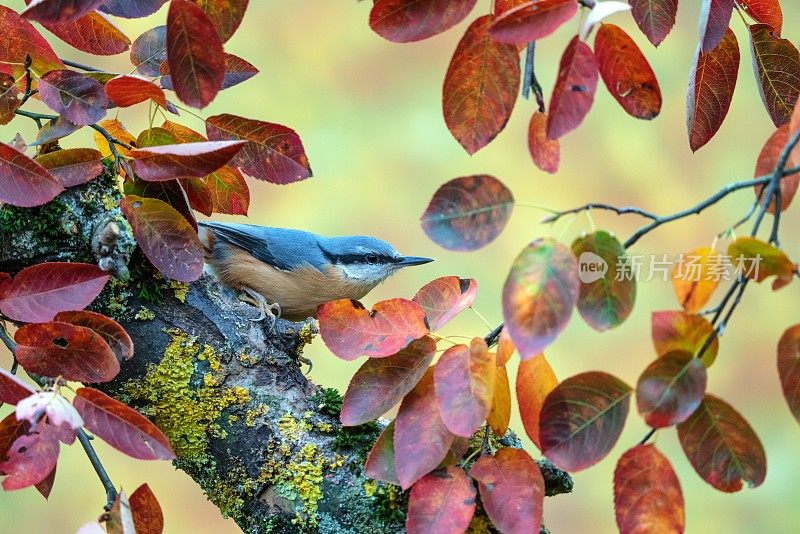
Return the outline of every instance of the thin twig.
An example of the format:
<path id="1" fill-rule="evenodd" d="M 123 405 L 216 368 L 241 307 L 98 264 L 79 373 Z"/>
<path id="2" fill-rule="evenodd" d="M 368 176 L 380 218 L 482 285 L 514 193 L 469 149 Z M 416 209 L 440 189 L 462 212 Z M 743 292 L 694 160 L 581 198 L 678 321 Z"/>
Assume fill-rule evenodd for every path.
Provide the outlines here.
<path id="1" fill-rule="evenodd" d="M 25 92 L 20 102 L 18 108 L 25 104 L 30 97 L 38 92 L 38 90 L 32 90 L 32 76 L 30 68 L 32 64 L 32 59 L 30 55 L 26 53 L 25 63 L 24 61 L 25 71 L 26 84 Z"/>
<path id="2" fill-rule="evenodd" d="M 77 433 L 77 437 L 103 486 L 106 492 L 107 498 L 107 502 L 105 506 L 106 511 L 110 510 L 117 497 L 117 492 L 115 487 L 91 443 L 91 439 L 83 429 L 78 429 Z"/>
<path id="3" fill-rule="evenodd" d="M 89 72 L 105 72 L 100 69 L 76 62 L 62 58 L 61 60 L 64 65 L 72 67 L 81 70 Z"/>
<path id="4" fill-rule="evenodd" d="M 496 327 L 488 334 L 483 339 L 490 348 L 496 343 L 502 330 L 504 326 L 504 323 L 501 323 Z"/>
<path id="5" fill-rule="evenodd" d="M 546 111 L 546 107 L 542 88 L 535 74 L 535 55 L 536 43 L 533 41 L 527 44 L 526 53 L 524 76 L 522 88 L 522 96 L 528 100 L 531 88 L 533 90 L 538 106 L 539 111 L 543 113 Z"/>
<path id="6" fill-rule="evenodd" d="M 587 203 L 587 204 L 568 210 L 558 212 L 543 219 L 541 223 L 554 223 L 564 216 L 570 214 L 574 214 L 586 211 L 595 210 L 601 210 L 614 211 L 617 215 L 634 214 L 656 221 L 659 217 L 655 214 L 637 207 L 617 207 L 609 204 L 601 203 Z"/>
<path id="7" fill-rule="evenodd" d="M 649 432 L 645 435 L 643 439 L 640 440 L 639 445 L 643 445 L 656 433 L 657 429 L 655 428 L 651 428 Z"/>

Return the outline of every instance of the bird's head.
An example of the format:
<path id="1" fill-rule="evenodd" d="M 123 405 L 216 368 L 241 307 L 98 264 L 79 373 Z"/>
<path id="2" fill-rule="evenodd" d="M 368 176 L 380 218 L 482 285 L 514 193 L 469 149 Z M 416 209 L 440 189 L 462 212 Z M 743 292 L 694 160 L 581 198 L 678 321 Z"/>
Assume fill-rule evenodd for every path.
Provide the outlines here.
<path id="1" fill-rule="evenodd" d="M 329 238 L 322 248 L 332 264 L 341 271 L 345 277 L 357 283 L 372 286 L 376 285 L 397 271 L 405 267 L 424 264 L 434 261 L 430 258 L 402 255 L 389 244 L 376 238 L 360 236 Z"/>

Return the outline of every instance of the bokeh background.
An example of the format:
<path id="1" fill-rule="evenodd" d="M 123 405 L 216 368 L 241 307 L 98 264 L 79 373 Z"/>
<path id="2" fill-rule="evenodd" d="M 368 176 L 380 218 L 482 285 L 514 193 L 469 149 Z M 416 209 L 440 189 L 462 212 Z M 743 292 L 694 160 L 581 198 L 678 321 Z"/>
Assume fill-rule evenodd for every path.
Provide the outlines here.
<path id="1" fill-rule="evenodd" d="M 305 229 L 324 234 L 371 234 L 392 242 L 403 253 L 435 257 L 437 262 L 401 273 L 368 295 L 367 303 L 395 296 L 409 297 L 428 280 L 450 273 L 479 280 L 477 308 L 493 325 L 501 321 L 500 292 L 511 262 L 528 241 L 551 234 L 568 242 L 589 228 L 586 217 L 566 218 L 554 226 L 540 225 L 544 212 L 519 205 L 500 239 L 476 253 L 447 252 L 425 238 L 418 219 L 439 184 L 458 176 L 489 172 L 508 184 L 518 200 L 564 210 L 591 201 L 640 206 L 663 214 L 679 210 L 711 194 L 729 181 L 750 178 L 760 146 L 773 129 L 754 84 L 747 30 L 737 15 L 731 20 L 743 53 L 733 108 L 719 134 L 696 155 L 689 150 L 684 119 L 686 85 L 697 38 L 698 1 L 682 3 L 677 26 L 657 51 L 641 35 L 627 12 L 610 19 L 628 30 L 648 57 L 659 79 L 665 102 L 660 116 L 650 123 L 628 117 L 601 85 L 590 115 L 579 129 L 563 138 L 561 171 L 553 177 L 534 168 L 526 148 L 527 123 L 536 105 L 520 99 L 505 131 L 486 148 L 470 158 L 448 132 L 441 114 L 441 86 L 448 61 L 469 21 L 419 44 L 393 44 L 372 33 L 367 23 L 371 2 L 333 0 L 251 1 L 244 23 L 225 48 L 255 64 L 262 73 L 244 84 L 221 93 L 202 116 L 228 112 L 288 125 L 300 133 L 316 176 L 288 187 L 250 181 L 253 198 L 248 222 Z M 723 338 L 717 363 L 710 369 L 708 390 L 730 402 L 750 421 L 764 444 L 770 465 L 764 485 L 728 495 L 709 487 L 696 475 L 680 449 L 674 430 L 659 431 L 656 444 L 671 460 L 679 476 L 686 501 L 687 533 L 796 533 L 800 514 L 797 488 L 800 481 L 800 431 L 780 393 L 775 361 L 776 342 L 784 329 L 800 320 L 800 283 L 773 294 L 768 285 L 751 286 Z M 641 283 L 634 312 L 625 324 L 603 335 L 590 330 L 577 315 L 546 353 L 560 379 L 588 370 L 606 370 L 632 384 L 654 356 L 649 334 L 651 311 L 678 308 L 669 283 L 658 280 Z M 80 447 L 63 448 L 56 485 L 48 504 L 33 490 L 0 494 L 0 534 L 70 532 L 97 516 L 105 497 Z M 168 533 L 202 532 L 234 533 L 240 530 L 208 502 L 193 481 L 167 463 L 139 463 L 99 444 L 99 452 L 115 482 L 130 491 L 148 481 L 163 505 Z M 624 433 L 612 453 L 595 467 L 575 475 L 574 493 L 546 500 L 545 520 L 552 532 L 615 532 L 612 479 L 616 459 L 648 430 L 633 408 Z M 751 205 L 753 194 L 745 189 L 704 213 L 654 231 L 635 246 L 632 254 L 677 254 L 712 242 L 715 235 L 738 219 Z M 360 362 L 338 362 L 318 339 L 306 352 L 315 361 L 313 379 L 343 391 Z M 575 20 L 537 46 L 537 73 L 549 98 L 560 54 L 579 25 Z M 89 58 L 51 38 L 61 56 L 118 72 L 130 71 L 127 55 L 101 59 Z M 644 221 L 634 216 L 619 217 L 594 212 L 594 223 L 625 238 Z M 782 224 L 786 250 L 796 258 L 800 255 L 796 233 L 800 210 L 795 204 Z M 447 331 L 453 335 L 484 335 L 487 327 L 472 314 L 466 312 Z M 119 22 L 130 38 L 165 21 L 166 7 L 145 20 Z M 36 137 L 32 122 L 21 119 L 0 128 L 0 139 L 7 142 L 19 131 L 27 140 Z M 796 42 L 800 5 L 784 1 L 785 36 Z M 121 116 L 135 134 L 147 127 L 146 106 L 124 111 Z M 79 132 L 62 142 L 67 147 L 91 144 L 89 136 Z M 183 123 L 202 131 L 201 121 L 184 112 Z M 472 18 L 489 11 L 490 1 L 481 0 Z M 0 2 L 21 11 L 23 1 Z M 2 354 L 0 365 L 9 366 L 8 355 Z M 523 434 L 516 414 L 513 427 Z M 528 451 L 538 453 L 523 436 Z"/>

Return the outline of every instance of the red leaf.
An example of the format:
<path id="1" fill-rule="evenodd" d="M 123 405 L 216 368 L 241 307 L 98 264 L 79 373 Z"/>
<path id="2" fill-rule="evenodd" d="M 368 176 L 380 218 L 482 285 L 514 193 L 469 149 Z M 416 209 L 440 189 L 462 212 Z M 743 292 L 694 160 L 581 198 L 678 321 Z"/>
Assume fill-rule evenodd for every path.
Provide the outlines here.
<path id="1" fill-rule="evenodd" d="M 194 281 L 202 275 L 203 265 L 203 249 L 193 227 L 179 212 L 162 200 L 126 195 L 119 204 L 124 215 L 131 225 L 134 236 L 145 254 L 155 267 L 167 277 L 184 282 Z"/>
<path id="2" fill-rule="evenodd" d="M 716 48 L 709 52 L 703 52 L 698 48 L 691 73 L 687 98 L 687 124 L 691 150 L 696 151 L 708 142 L 720 128 L 729 110 L 737 80 L 740 56 L 736 35 L 728 29 L 725 35 Z"/>
<path id="3" fill-rule="evenodd" d="M 504 436 L 509 426 L 511 413 L 511 397 L 510 384 L 507 370 L 505 364 L 501 364 L 497 359 L 497 366 L 495 374 L 494 394 L 491 404 L 491 409 L 487 417 L 487 422 L 496 436 Z"/>
<path id="4" fill-rule="evenodd" d="M 106 0 L 32 0 L 22 14 L 23 17 L 35 20 L 42 23 L 60 23 L 73 21 L 85 15 L 103 3 Z"/>
<path id="5" fill-rule="evenodd" d="M 500 181 L 489 175 L 477 175 L 453 179 L 438 188 L 421 218 L 423 229 L 429 238 L 444 248 L 451 250 L 471 251 L 479 249 L 493 241 L 502 231 L 510 218 L 514 201 L 511 191 Z"/>
<path id="6" fill-rule="evenodd" d="M 636 118 L 650 120 L 659 114 L 662 102 L 661 92 L 654 72 L 636 44 L 623 29 L 611 24 L 602 24 L 598 30 L 595 41 L 595 54 L 599 71 L 608 90 L 628 114 Z"/>
<path id="7" fill-rule="evenodd" d="M 658 46 L 670 32 L 675 23 L 678 6 L 678 0 L 630 0 L 632 10 L 632 14 L 638 26 L 654 46 Z"/>
<path id="8" fill-rule="evenodd" d="M 382 432 L 372 447 L 369 453 L 365 464 L 364 471 L 366 476 L 372 479 L 381 481 L 397 485 L 401 484 L 397 478 L 394 453 L 394 427 L 395 423 L 393 420 Z M 0 426 L 0 431 L 2 430 L 2 426 Z M 2 435 L 0 432 L 0 439 Z"/>
<path id="9" fill-rule="evenodd" d="M 94 179 L 105 171 L 102 161 L 102 155 L 99 151 L 88 148 L 76 148 L 74 149 L 64 149 L 51 152 L 38 156 L 35 161 L 44 168 L 65 187 L 71 187 L 84 184 Z"/>
<path id="10" fill-rule="evenodd" d="M 498 16 L 520 5 L 525 4 L 529 2 L 529 0 L 495 0 L 494 5 L 494 14 Z"/>
<path id="11" fill-rule="evenodd" d="M 320 333 L 328 348 L 338 357 L 345 360 L 353 360 L 363 355 L 378 358 L 391 356 L 428 333 L 423 309 L 416 303 L 405 299 L 398 298 L 378 302 L 370 313 L 360 302 L 348 299 L 343 299 L 329 302 L 318 306 L 318 316 Z"/>
<path id="12" fill-rule="evenodd" d="M 150 15 L 156 12 L 167 0 L 104 0 L 102 5 L 99 9 L 109 14 L 125 18 L 142 18 Z"/>
<path id="13" fill-rule="evenodd" d="M 2 486 L 7 491 L 22 489 L 38 484 L 46 480 L 56 465 L 60 447 L 56 431 L 53 427 L 44 423 L 40 423 L 34 432 L 19 436 L 10 447 L 7 454 L 8 459 L 0 464 L 0 472 L 7 475 L 3 480 Z"/>
<path id="14" fill-rule="evenodd" d="M 225 56 L 225 74 L 221 89 L 222 90 L 235 86 L 249 79 L 258 73 L 258 69 L 245 60 L 235 55 L 226 53 Z M 164 64 L 162 64 L 162 71 L 161 86 L 165 89 L 174 90 L 171 77 L 168 72 L 164 72 Z"/>
<path id="15" fill-rule="evenodd" d="M 711 51 L 716 48 L 729 30 L 729 24 L 733 9 L 735 4 L 735 0 L 703 0 L 702 7 L 702 11 L 700 16 L 701 24 L 700 37 L 701 35 L 701 51 L 706 53 Z"/>
<path id="16" fill-rule="evenodd" d="M 533 443 L 541 450 L 542 446 L 539 433 L 541 410 L 548 395 L 559 384 L 555 373 L 543 354 L 540 354 L 531 358 L 521 361 L 518 370 L 516 380 L 516 391 L 521 419 L 526 433 Z"/>
<path id="17" fill-rule="evenodd" d="M 393 438 L 395 467 L 398 480 L 403 489 L 407 489 L 425 475 L 437 467 L 446 456 L 454 440 L 454 436 L 448 430 L 441 417 L 435 392 L 433 368 L 429 368 L 417 385 L 403 400 L 396 418 Z"/>
<path id="18" fill-rule="evenodd" d="M 88 430 L 118 450 L 134 458 L 146 460 L 174 460 L 175 455 L 167 438 L 155 425 L 135 410 L 97 390 L 85 387 L 78 390 L 73 404 L 82 417 Z"/>
<path id="19" fill-rule="evenodd" d="M 577 13 L 578 3 L 574 0 L 531 0 L 506 11 L 496 19 L 490 30 L 491 37 L 500 43 L 513 44 L 523 44 L 544 38 L 556 31 L 559 27 L 572 18 Z"/>
<path id="20" fill-rule="evenodd" d="M 120 371 L 120 365 L 112 350 L 100 335 L 88 328 L 60 322 L 27 324 L 15 332 L 15 339 L 18 344 L 16 352 L 17 359 L 26 371 L 49 377 L 61 376 L 67 380 L 87 383 L 106 382 L 114 379 Z"/>
<path id="21" fill-rule="evenodd" d="M 15 112 L 21 104 L 20 91 L 13 76 L 0 72 L 0 125 L 4 125 L 10 122 L 15 116 Z"/>
<path id="22" fill-rule="evenodd" d="M 3 286 L 0 296 L 0 311 L 12 320 L 24 322 L 44 322 L 52 320 L 58 312 L 84 309 L 99 295 L 110 276 L 93 264 L 53 262 L 34 265 L 19 272 L 11 283 Z"/>
<path id="23" fill-rule="evenodd" d="M 427 321 L 431 331 L 435 331 L 441 328 L 450 321 L 463 310 L 472 306 L 477 292 L 477 282 L 473 279 L 464 279 L 453 276 L 445 276 L 432 281 L 421 288 L 413 298 L 425 311 Z"/>
<path id="24" fill-rule="evenodd" d="M 131 150 L 130 155 L 134 171 L 139 178 L 149 181 L 163 181 L 185 176 L 190 177 L 202 177 L 221 168 L 231 160 L 245 145 L 245 141 L 207 141 L 203 142 L 156 146 Z"/>
<path id="25" fill-rule="evenodd" d="M 790 139 L 790 123 L 785 123 L 772 134 L 763 147 L 758 157 L 754 176 L 758 177 L 771 174 L 775 169 L 783 149 Z M 781 211 L 785 211 L 791 203 L 800 185 L 800 175 L 796 174 L 780 179 L 781 197 Z M 763 185 L 755 185 L 754 189 L 756 196 L 761 198 Z M 773 198 L 767 208 L 767 212 L 775 214 L 775 202 Z M 791 158 L 796 158 L 794 150 Z"/>
<path id="26" fill-rule="evenodd" d="M 406 0 L 375 0 L 369 19 L 369 25 L 377 33 L 388 40 L 402 43 L 422 40 L 447 30 L 465 18 L 474 7 L 477 0 L 417 0 L 410 2 Z"/>
<path id="27" fill-rule="evenodd" d="M 569 471 L 579 471 L 591 466 L 603 459 L 617 442 L 628 414 L 631 388 L 616 377 L 602 372 L 587 372 L 567 379 L 557 386 L 547 397 L 541 411 L 539 433 L 543 454 L 559 468 Z"/>
<path id="28" fill-rule="evenodd" d="M 681 423 L 691 416 L 702 400 L 705 392 L 707 378 L 705 368 L 700 359 L 694 357 L 691 353 L 683 351 L 674 351 L 660 357 L 648 366 L 639 379 L 636 390 L 636 398 L 638 409 L 647 424 L 654 428 L 662 428 Z"/>
<path id="29" fill-rule="evenodd" d="M 800 362 L 800 324 L 788 328 L 782 336 L 778 344 L 777 359 L 778 370 L 784 397 L 788 404 L 790 410 L 794 417 L 800 422 L 800 377 L 798 365 Z"/>
<path id="30" fill-rule="evenodd" d="M 18 421 L 13 411 L 0 421 L 0 463 L 7 460 L 9 450 L 13 443 L 21 436 L 28 434 L 30 426 L 27 420 Z M 0 475 L 3 473 L 0 470 Z"/>
<path id="31" fill-rule="evenodd" d="M 40 78 L 38 86 L 40 96 L 43 102 L 54 111 L 73 123 L 79 125 L 85 125 L 99 122 L 106 114 L 106 109 L 109 104 L 102 85 L 94 79 L 74 71 L 66 70 L 56 70 L 49 72 Z"/>
<path id="32" fill-rule="evenodd" d="M 536 166 L 540 169 L 551 174 L 555 174 L 558 170 L 560 163 L 560 142 L 557 140 L 552 140 L 547 137 L 547 114 L 537 111 L 532 116 L 529 124 L 528 137 L 528 145 L 531 156 Z"/>
<path id="33" fill-rule="evenodd" d="M 209 140 L 244 140 L 249 141 L 233 161 L 243 172 L 255 178 L 279 184 L 286 184 L 309 178 L 312 174 L 301 140 L 294 130 L 281 125 L 250 119 L 229 114 L 223 114 L 207 118 L 206 125 Z"/>
<path id="34" fill-rule="evenodd" d="M 768 25 L 762 24 L 755 24 L 750 26 L 751 41 L 751 49 L 755 74 L 759 82 L 758 87 L 764 104 L 776 127 L 790 121 L 796 103 L 800 94 L 800 53 L 791 41 L 776 36 Z"/>
<path id="35" fill-rule="evenodd" d="M 209 187 L 203 178 L 190 178 L 179 180 L 181 187 L 185 193 L 191 208 L 207 216 L 211 216 L 213 212 L 213 201 Z"/>
<path id="36" fill-rule="evenodd" d="M 436 352 L 436 344 L 429 336 L 424 336 L 392 356 L 384 358 L 369 358 L 352 377 L 344 397 L 340 418 L 344 426 L 357 426 L 378 418 L 387 412 L 398 403 L 414 388 L 430 365 Z"/>
<path id="37" fill-rule="evenodd" d="M 171 0 L 167 20 L 167 57 L 170 71 L 178 98 L 185 103 L 196 108 L 203 108 L 212 101 L 222 86 L 225 70 L 225 60 L 221 39 L 213 24 L 197 5 L 187 0 Z"/>
<path id="38" fill-rule="evenodd" d="M 93 11 L 71 22 L 51 23 L 43 23 L 44 27 L 63 41 L 77 49 L 90 54 L 103 56 L 114 55 L 124 52 L 129 49 L 131 42 L 117 27 L 102 14 Z"/>
<path id="39" fill-rule="evenodd" d="M 131 338 L 121 325 L 114 320 L 102 314 L 90 311 L 69 311 L 58 313 L 54 319 L 55 321 L 67 323 L 88 328 L 100 335 L 109 346 L 119 361 L 130 360 L 133 356 L 134 348 Z"/>
<path id="40" fill-rule="evenodd" d="M 164 527 L 164 521 L 162 509 L 156 497 L 150 488 L 148 484 L 143 484 L 130 496 L 129 501 L 132 516 L 135 527 L 136 534 L 162 534 Z"/>
<path id="41" fill-rule="evenodd" d="M 28 145 L 31 146 L 42 145 L 50 141 L 53 141 L 68 136 L 82 127 L 74 124 L 60 116 L 55 119 L 48 122 L 41 128 L 37 134 L 37 138 L 35 142 Z"/>
<path id="42" fill-rule="evenodd" d="M 493 15 L 485 15 L 472 23 L 459 43 L 451 59 L 443 86 L 443 112 L 445 121 L 451 133 L 469 154 L 473 154 L 491 142 L 504 128 L 509 119 L 515 104 L 520 83 L 519 55 L 516 46 L 499 43 L 489 35 L 489 27 L 494 19 Z"/>
<path id="43" fill-rule="evenodd" d="M 459 534 L 465 532 L 474 514 L 476 505 L 476 490 L 470 478 L 459 467 L 449 467 L 429 474 L 414 484 L 409 496 L 408 508 L 406 520 L 406 530 L 408 534 Z"/>
<path id="44" fill-rule="evenodd" d="M 483 506 L 495 527 L 505 534 L 526 534 L 539 532 L 543 515 L 544 481 L 539 467 L 524 450 L 513 448 L 500 448 L 495 456 L 483 455 L 475 462 L 468 474 L 477 481 Z"/>
<path id="45" fill-rule="evenodd" d="M 215 27 L 223 42 L 226 42 L 235 32 L 243 19 L 246 10 L 248 5 L 248 0 L 193 0 L 203 11 Z"/>
<path id="46" fill-rule="evenodd" d="M 683 532 L 685 525 L 684 500 L 679 481 L 668 459 L 656 449 L 655 445 L 638 445 L 622 455 L 617 464 L 614 475 L 614 485 L 616 520 L 621 534 L 638 534 L 648 532 Z"/>
<path id="47" fill-rule="evenodd" d="M 146 31 L 138 36 L 134 41 L 131 47 L 130 58 L 131 62 L 136 68 L 137 72 L 145 76 L 160 76 L 160 65 L 167 60 L 167 51 L 166 38 L 167 30 L 166 26 L 159 26 Z"/>
<path id="48" fill-rule="evenodd" d="M 766 474 L 766 457 L 762 446 L 757 436 L 745 420 L 729 405 L 720 399 L 707 394 L 700 406 L 689 419 L 677 427 L 681 445 L 694 469 L 706 482 L 720 491 L 729 492 L 739 491 L 742 487 L 742 480 L 746 481 L 751 489 L 762 484 Z"/>
<path id="49" fill-rule="evenodd" d="M 480 338 L 474 338 L 469 347 L 465 345 L 455 345 L 444 352 L 434 368 L 435 390 L 441 416 L 450 432 L 458 436 L 470 437 L 484 424 L 491 408 L 494 393 L 496 366 L 494 354 L 489 353 L 485 342 Z"/>
<path id="50" fill-rule="evenodd" d="M 35 484 L 35 487 L 40 494 L 46 499 L 48 499 L 54 485 L 57 468 L 57 465 L 41 483 Z"/>
<path id="51" fill-rule="evenodd" d="M 566 49 L 561 59 L 558 75 L 551 100 L 547 128 L 547 138 L 556 139 L 576 128 L 582 121 L 591 108 L 593 101 L 598 79 L 597 64 L 594 55 L 589 47 L 575 36 Z"/>
<path id="52" fill-rule="evenodd" d="M 131 181 L 126 181 L 123 186 L 125 195 L 135 195 L 141 197 L 158 199 L 163 201 L 176 209 L 181 216 L 187 221 L 195 232 L 197 231 L 197 226 L 194 214 L 187 201 L 187 196 L 177 180 L 157 182 L 148 182 L 138 179 Z"/>
<path id="53" fill-rule="evenodd" d="M 32 26 L 30 22 L 22 18 L 14 11 L 0 4 L 0 33 L 3 37 L 0 41 L 0 71 L 11 75 L 17 80 L 22 79 L 25 74 L 24 64 L 26 55 L 30 55 L 32 60 L 31 71 L 39 76 L 56 69 L 63 69 L 64 65 L 52 49 L 44 37 Z"/>
<path id="54" fill-rule="evenodd" d="M 756 21 L 770 26 L 772 30 L 779 35 L 782 29 L 783 20 L 783 16 L 779 0 L 737 0 L 738 3 L 746 13 Z"/>
<path id="55" fill-rule="evenodd" d="M 105 85 L 106 93 L 111 101 L 119 107 L 128 107 L 139 103 L 151 99 L 165 109 L 169 109 L 164 92 L 149 80 L 135 75 L 119 75 L 108 81 Z"/>
<path id="56" fill-rule="evenodd" d="M 659 312 L 653 312 L 651 320 L 651 333 L 657 355 L 662 356 L 674 351 L 684 351 L 696 356 L 703 346 L 713 331 L 713 326 L 703 317 L 679 311 L 663 311 Z M 716 357 L 719 346 L 719 341 L 716 337 L 704 354 L 701 359 L 705 367 L 710 367 Z"/>
<path id="57" fill-rule="evenodd" d="M 0 368 L 0 404 L 4 403 L 12 405 L 16 405 L 21 400 L 36 392 L 34 389 L 14 375 L 4 369 Z M 0 454 L 0 459 L 2 459 L 2 454 Z"/>
<path id="58" fill-rule="evenodd" d="M 10 146 L 0 143 L 0 201 L 19 207 L 30 207 L 42 205 L 49 202 L 64 190 L 63 186 L 49 172 L 36 162 Z"/>
<path id="59" fill-rule="evenodd" d="M 507 331 L 523 359 L 533 357 L 555 340 L 568 323 L 579 294 L 578 264 L 571 250 L 551 237 L 532 242 L 517 256 L 505 283 L 503 293 L 503 311 Z"/>

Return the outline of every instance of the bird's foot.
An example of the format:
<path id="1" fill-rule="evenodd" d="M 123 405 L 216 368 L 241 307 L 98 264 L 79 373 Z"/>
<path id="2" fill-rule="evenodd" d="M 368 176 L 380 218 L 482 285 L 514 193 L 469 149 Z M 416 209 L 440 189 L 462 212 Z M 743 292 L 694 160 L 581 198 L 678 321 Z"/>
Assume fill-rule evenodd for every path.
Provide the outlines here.
<path id="1" fill-rule="evenodd" d="M 297 360 L 299 367 L 303 364 L 307 365 L 308 367 L 307 371 L 304 373 L 306 376 L 310 374 L 313 368 L 313 362 L 309 359 L 303 356 L 298 354 L 297 356 Z"/>
<path id="2" fill-rule="evenodd" d="M 279 304 L 275 303 L 269 303 L 264 296 L 248 287 L 244 287 L 241 294 L 239 295 L 239 299 L 258 308 L 260 312 L 258 318 L 252 319 L 255 323 L 262 321 L 269 317 L 271 324 L 270 330 L 273 329 L 278 318 L 280 318 L 281 312 Z"/>

